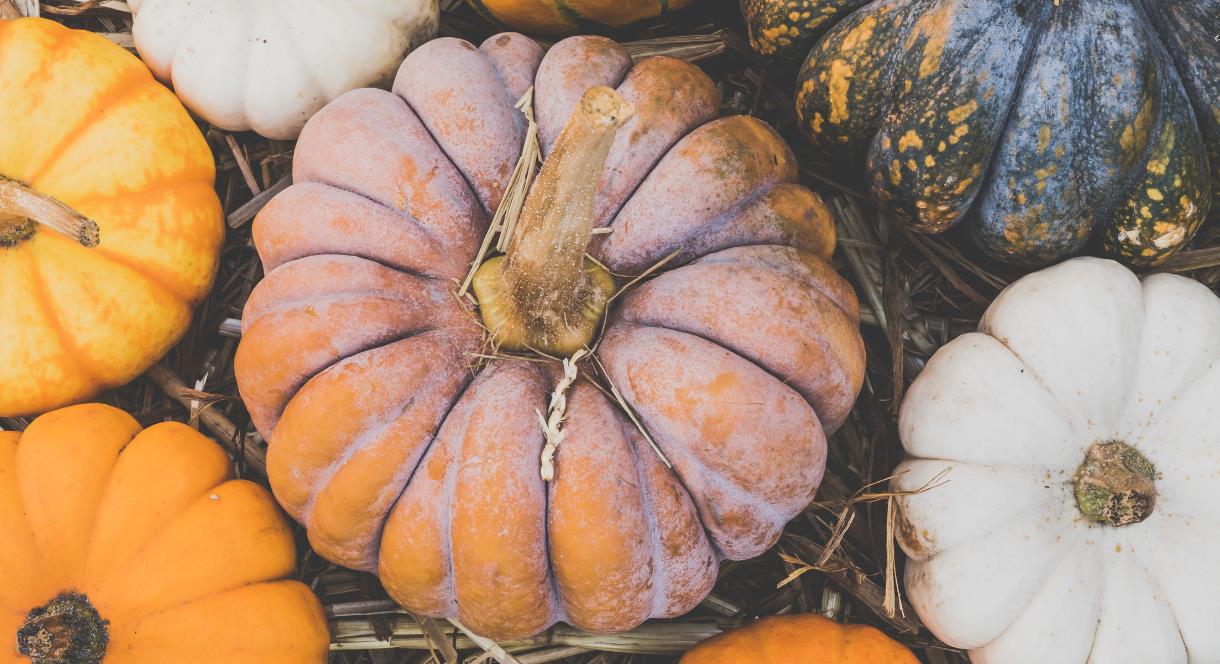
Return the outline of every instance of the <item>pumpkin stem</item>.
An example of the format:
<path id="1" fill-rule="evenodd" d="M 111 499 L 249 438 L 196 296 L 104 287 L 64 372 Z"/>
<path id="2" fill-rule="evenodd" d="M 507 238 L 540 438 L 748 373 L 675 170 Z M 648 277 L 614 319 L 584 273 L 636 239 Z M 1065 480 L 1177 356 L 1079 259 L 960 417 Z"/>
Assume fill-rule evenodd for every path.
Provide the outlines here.
<path id="1" fill-rule="evenodd" d="M 99 664 L 105 655 L 108 641 L 107 621 L 103 620 L 96 609 L 84 594 L 65 591 L 44 605 L 29 612 L 24 623 L 17 632 L 17 647 L 20 654 L 30 658 L 32 664 Z"/>
<path id="2" fill-rule="evenodd" d="M 1078 506 L 1087 519 L 1093 522 L 1118 527 L 1139 523 L 1148 518 L 1154 510 L 1156 497 L 1155 483 L 1156 473 L 1154 466 L 1134 448 L 1122 442 L 1096 443 L 1088 449 L 1084 461 L 1075 474 L 1075 493 Z"/>
<path id="3" fill-rule="evenodd" d="M 40 224 L 69 237 L 86 247 L 96 247 L 100 241 L 100 231 L 97 223 L 56 199 L 37 192 L 22 182 L 0 175 L 0 248 L 14 247 L 31 238 L 36 232 Z"/>
<path id="4" fill-rule="evenodd" d="M 532 350 L 567 357 L 591 344 L 616 283 L 610 273 L 584 256 L 593 236 L 594 204 L 603 169 L 616 132 L 634 113 L 633 107 L 611 88 L 599 86 L 588 89 L 572 114 L 527 197 L 515 233 L 508 246 L 506 255 L 493 258 L 481 264 L 472 283 L 484 323 L 498 347 L 518 351 Z"/>

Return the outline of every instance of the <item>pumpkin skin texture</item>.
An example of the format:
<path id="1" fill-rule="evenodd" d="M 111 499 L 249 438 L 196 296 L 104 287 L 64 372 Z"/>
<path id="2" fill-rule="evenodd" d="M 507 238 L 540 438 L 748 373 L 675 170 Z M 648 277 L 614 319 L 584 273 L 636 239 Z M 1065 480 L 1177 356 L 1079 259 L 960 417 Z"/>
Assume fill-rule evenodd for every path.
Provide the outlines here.
<path id="1" fill-rule="evenodd" d="M 754 557 L 774 543 L 785 522 L 809 503 L 824 472 L 826 434 L 843 422 L 862 383 L 864 359 L 855 294 L 826 261 L 834 249 L 833 222 L 820 198 L 797 184 L 793 155 L 774 131 L 751 117 L 720 117 L 715 85 L 694 65 L 658 56 L 634 65 L 622 47 L 603 37 L 570 37 L 545 52 L 523 35 L 507 33 L 475 46 L 453 38 L 431 41 L 405 59 L 392 93 L 363 89 L 341 97 L 308 122 L 294 153 L 294 185 L 272 200 L 255 221 L 254 235 L 267 275 L 248 300 L 235 367 L 241 391 L 256 425 L 269 439 L 268 473 L 278 500 L 306 527 L 315 550 L 338 564 L 379 574 L 390 595 L 416 613 L 455 618 L 492 639 L 534 634 L 560 620 L 597 632 L 626 630 L 649 618 L 685 614 L 710 591 L 720 559 Z M 588 253 L 616 274 L 638 274 L 672 254 L 656 276 L 626 290 L 613 303 L 592 361 L 579 363 L 579 377 L 567 392 L 564 441 L 554 458 L 554 480 L 542 480 L 539 459 L 546 440 L 538 422 L 562 373 L 555 362 L 475 361 L 491 345 L 466 299 L 455 297 L 522 149 L 527 124 L 513 105 L 532 85 L 541 151 L 552 160 L 572 157 L 569 129 L 597 97 L 634 112 L 613 134 L 599 133 L 603 162 L 576 178 L 578 204 L 570 215 L 613 230 L 588 246 Z M 623 409 L 590 381 L 604 370 L 674 468 L 668 469 Z M 533 187 L 548 186 L 551 170 L 544 167 Z"/>
<path id="2" fill-rule="evenodd" d="M 972 661 L 1000 664 L 1035 661 L 1204 663 L 1220 660 L 1219 610 L 1212 598 L 1220 583 L 1220 571 L 1200 558 L 1220 543 L 1216 497 L 1220 492 L 1220 448 L 1211 415 L 1220 392 L 1220 303 L 1207 287 L 1182 277 L 1159 273 L 1141 279 L 1111 260 L 1078 258 L 1030 275 L 1009 286 L 988 309 L 977 332 L 958 337 L 937 352 L 907 393 L 900 415 L 900 434 L 909 458 L 897 469 L 894 490 L 915 491 L 944 471 L 940 486 L 899 498 L 899 541 L 909 557 L 905 580 L 908 597 L 925 624 L 947 644 L 969 650 Z M 1099 451 L 1123 449 L 1123 466 L 1097 475 Z M 1109 492 L 1120 477 L 1127 486 L 1144 485 L 1138 492 Z M 1123 513 L 1135 497 L 1141 500 L 1138 510 Z M 1117 512 L 1098 516 L 1098 505 Z"/>
<path id="3" fill-rule="evenodd" d="M 966 220 L 977 244 L 994 257 L 1021 265 L 1044 266 L 1082 251 L 1091 239 L 1107 254 L 1136 265 L 1155 265 L 1186 244 L 1206 218 L 1217 186 L 1215 157 L 1220 151 L 1220 77 L 1213 66 L 1220 49 L 1207 27 L 1220 10 L 1219 0 L 1044 2 L 1029 0 L 875 0 L 869 3 L 817 0 L 803 3 L 813 29 L 801 28 L 800 36 L 822 31 L 815 44 L 793 38 L 792 19 L 778 9 L 790 2 L 767 0 L 743 5 L 761 52 L 808 54 L 797 78 L 796 104 L 802 130 L 814 145 L 860 169 L 881 212 L 921 232 L 940 233 Z"/>
<path id="4" fill-rule="evenodd" d="M 29 613 L 67 591 L 83 595 L 105 623 L 105 652 L 79 653 L 63 661 L 132 664 L 148 662 L 294 664 L 325 661 L 330 639 L 321 605 L 305 584 L 285 579 L 295 571 L 295 552 L 291 530 L 266 490 L 250 482 L 231 479 L 230 461 L 217 445 L 183 424 L 163 423 L 144 430 L 128 415 L 107 405 L 85 404 L 54 411 L 36 419 L 25 432 L 0 432 L 0 531 L 5 532 L 5 552 L 1 555 L 0 626 L 10 644 Z M 28 664 L 32 661 L 11 645 L 0 649 L 0 663 Z"/>
<path id="5" fill-rule="evenodd" d="M 548 36 L 566 36 L 589 30 L 605 30 L 623 27 L 636 22 L 658 16 L 668 11 L 680 9 L 692 4 L 695 0 L 466 0 L 470 5 L 488 17 L 525 32 Z"/>
<path id="6" fill-rule="evenodd" d="M 213 189 L 214 169 L 211 150 L 184 108 L 169 91 L 156 82 L 139 60 L 105 39 L 37 18 L 0 22 L 0 146 L 0 181 L 30 196 L 55 199 L 96 223 L 100 245 L 90 248 L 41 224 L 31 237 L 0 248 L 0 387 L 0 416 L 29 415 L 87 399 L 105 389 L 128 383 L 164 355 L 188 328 L 193 306 L 206 296 L 214 277 L 223 233 L 221 206 Z M 25 215 L 10 216 L 0 199 L 0 237 Z"/>
<path id="7" fill-rule="evenodd" d="M 232 131 L 252 130 L 271 139 L 294 140 L 308 118 L 332 99 L 350 90 L 388 81 L 408 50 L 435 36 L 438 24 L 438 0 L 355 0 L 302 7 L 299 3 L 281 0 L 252 4 L 243 0 L 133 0 L 129 3 L 135 15 L 133 38 L 141 56 L 160 80 L 170 83 L 187 107 L 215 126 Z"/>
<path id="8" fill-rule="evenodd" d="M 679 664 L 738 664 L 745 661 L 760 664 L 917 664 L 919 660 L 906 648 L 875 628 L 867 625 L 842 625 L 817 614 L 769 616 L 703 641 L 682 657 Z"/>

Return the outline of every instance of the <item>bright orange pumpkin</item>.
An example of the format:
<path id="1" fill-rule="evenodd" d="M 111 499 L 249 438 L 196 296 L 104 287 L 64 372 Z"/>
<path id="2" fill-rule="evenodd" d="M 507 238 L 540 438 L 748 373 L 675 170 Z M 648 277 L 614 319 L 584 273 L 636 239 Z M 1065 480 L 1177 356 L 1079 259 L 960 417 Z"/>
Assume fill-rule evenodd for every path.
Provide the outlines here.
<path id="1" fill-rule="evenodd" d="M 905 647 L 875 628 L 867 625 L 842 625 L 815 613 L 768 617 L 711 638 L 699 644 L 681 659 L 680 664 L 826 664 L 919 664 L 919 660 Z"/>
<path id="2" fill-rule="evenodd" d="M 180 102 L 135 57 L 100 36 L 37 18 L 0 23 L 0 286 L 0 416 L 33 414 L 87 399 L 104 389 L 127 383 L 167 352 L 187 329 L 193 305 L 205 296 L 213 280 L 223 235 L 221 206 L 213 189 L 214 167 L 210 148 Z"/>
<path id="3" fill-rule="evenodd" d="M 284 579 L 295 571 L 295 549 L 292 533 L 268 492 L 252 482 L 231 479 L 231 466 L 223 450 L 191 428 L 172 422 L 144 429 L 128 414 L 105 405 L 87 404 L 54 411 L 35 420 L 24 433 L 0 432 L 0 636 L 0 664 L 77 664 L 301 664 L 324 661 L 330 639 L 319 601 L 304 584 Z"/>
<path id="4" fill-rule="evenodd" d="M 575 34 L 584 30 L 618 28 L 690 5 L 695 0 L 467 0 L 470 4 L 482 13 L 513 28 L 532 33 L 551 36 L 562 36 Z"/>

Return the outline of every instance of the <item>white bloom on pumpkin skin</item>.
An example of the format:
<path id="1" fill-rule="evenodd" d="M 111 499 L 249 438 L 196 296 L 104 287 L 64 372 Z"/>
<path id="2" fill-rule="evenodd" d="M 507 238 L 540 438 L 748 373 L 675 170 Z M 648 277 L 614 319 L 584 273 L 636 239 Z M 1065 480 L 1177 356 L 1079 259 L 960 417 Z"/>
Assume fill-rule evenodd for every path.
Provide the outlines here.
<path id="1" fill-rule="evenodd" d="M 942 485 L 899 500 L 903 518 L 899 540 L 909 557 L 905 580 L 911 603 L 932 632 L 951 645 L 969 650 L 974 663 L 1013 664 L 1035 661 L 1074 664 L 1206 663 L 1220 661 L 1220 606 L 1213 599 L 1220 586 L 1220 566 L 1205 559 L 1220 548 L 1220 434 L 1212 419 L 1220 391 L 1220 299 L 1200 283 L 1164 273 L 1141 280 L 1115 262 L 1081 257 L 1015 281 L 989 308 L 976 333 L 966 334 L 940 349 L 908 392 L 900 417 L 900 433 L 909 458 L 897 469 L 896 490 L 915 490 L 947 470 Z M 1123 458 L 1135 474 L 1100 460 Z M 1103 478 L 1098 489 L 1097 463 L 1103 463 Z M 1120 510 L 1098 514 L 1098 505 Z"/>

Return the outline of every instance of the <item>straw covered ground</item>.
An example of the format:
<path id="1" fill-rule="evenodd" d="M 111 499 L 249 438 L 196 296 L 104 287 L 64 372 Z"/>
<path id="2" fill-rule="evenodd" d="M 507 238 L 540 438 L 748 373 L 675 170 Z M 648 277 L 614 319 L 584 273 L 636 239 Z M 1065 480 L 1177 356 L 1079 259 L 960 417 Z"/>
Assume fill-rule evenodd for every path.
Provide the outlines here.
<path id="1" fill-rule="evenodd" d="M 622 40 L 665 40 L 642 45 L 700 61 L 718 84 L 728 112 L 754 114 L 781 130 L 801 159 L 805 183 L 822 194 L 836 215 L 840 240 L 835 265 L 854 285 L 862 305 L 868 360 L 867 380 L 851 418 L 833 438 L 826 479 L 814 504 L 788 526 L 780 542 L 758 559 L 724 564 L 714 592 L 693 614 L 677 620 L 650 622 L 625 635 L 589 635 L 563 625 L 526 642 L 477 643 L 447 622 L 414 617 L 390 602 L 374 577 L 337 568 L 311 552 L 301 530 L 298 576 L 317 590 L 331 618 L 333 661 L 348 664 L 507 661 L 522 663 L 637 664 L 671 662 L 698 640 L 759 615 L 818 611 L 844 621 L 871 623 L 915 649 L 921 659 L 932 664 L 965 664 L 966 656 L 940 644 L 930 635 L 901 596 L 902 555 L 892 541 L 890 503 L 885 480 L 902 456 L 895 429 L 900 395 L 937 347 L 975 326 L 986 305 L 1017 273 L 987 260 L 962 237 L 912 235 L 877 218 L 856 182 L 809 150 L 795 128 L 792 107 L 793 74 L 764 66 L 749 50 L 735 0 L 705 0 L 692 9 L 615 36 Z M 192 329 L 173 352 L 138 381 L 99 400 L 127 409 L 147 424 L 169 419 L 188 420 L 233 450 L 242 477 L 264 482 L 264 447 L 238 397 L 233 367 L 242 307 L 263 272 L 251 240 L 251 220 L 260 207 L 289 182 L 293 144 L 204 127 L 218 161 L 217 189 L 225 207 L 229 229 L 216 288 L 198 311 Z M 111 0 L 57 0 L 40 5 L 43 16 L 97 32 L 131 48 L 131 16 L 124 3 Z M 1208 226 L 1188 249 L 1163 268 L 1188 273 L 1214 288 L 1220 283 L 1220 241 Z M 442 33 L 478 41 L 500 30 L 455 0 L 443 3 Z M 4 428 L 22 428 L 27 422 L 1 419 Z"/>

